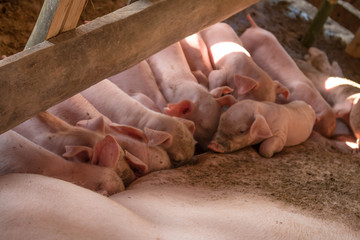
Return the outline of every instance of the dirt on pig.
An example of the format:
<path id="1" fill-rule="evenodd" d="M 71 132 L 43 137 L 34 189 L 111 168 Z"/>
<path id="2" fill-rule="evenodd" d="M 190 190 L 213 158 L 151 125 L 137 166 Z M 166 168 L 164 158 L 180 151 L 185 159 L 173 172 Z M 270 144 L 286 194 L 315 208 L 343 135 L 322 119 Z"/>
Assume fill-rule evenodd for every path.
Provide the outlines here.
<path id="1" fill-rule="evenodd" d="M 322 137 L 314 136 L 303 145 L 286 148 L 269 160 L 259 156 L 254 148 L 249 148 L 230 154 L 203 153 L 194 157 L 194 164 L 175 169 L 182 174 L 173 179 L 174 174 L 173 170 L 156 172 L 148 176 L 159 176 L 158 181 L 153 184 L 189 184 L 189 186 L 201 186 L 213 190 L 210 197 L 215 198 L 237 191 L 262 195 L 274 200 L 288 203 L 318 216 L 343 221 L 356 230 L 360 231 L 360 157 L 349 150 L 346 151 L 333 142 L 325 141 Z M 289 19 L 284 13 L 288 7 L 288 1 L 278 1 L 276 5 L 264 0 L 259 3 L 228 19 L 227 22 L 236 27 L 236 31 L 241 34 L 249 25 L 245 15 L 250 12 L 258 25 L 274 33 L 280 42 L 293 58 L 302 58 L 307 53 L 307 49 L 302 47 L 299 40 L 305 31 L 309 23 L 298 16 Z M 43 0 L 0 0 L 0 55 L 10 55 L 22 51 L 31 32 L 41 8 Z M 344 71 L 344 76 L 360 83 L 360 59 L 356 59 L 344 53 L 345 46 L 338 38 L 327 38 L 320 36 L 314 46 L 324 50 L 331 61 L 336 60 Z M 106 14 L 126 5 L 127 0 L 88 0 L 86 7 L 80 18 L 79 24 Z"/>

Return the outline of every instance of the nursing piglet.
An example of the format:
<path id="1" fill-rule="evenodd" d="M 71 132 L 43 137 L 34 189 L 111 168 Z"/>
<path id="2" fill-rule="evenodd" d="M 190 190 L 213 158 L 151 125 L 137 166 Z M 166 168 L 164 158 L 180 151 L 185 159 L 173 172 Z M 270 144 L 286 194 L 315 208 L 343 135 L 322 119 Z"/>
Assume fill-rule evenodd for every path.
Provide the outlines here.
<path id="1" fill-rule="evenodd" d="M 191 70 L 193 74 L 196 78 L 199 83 L 208 89 L 209 87 L 208 76 L 213 69 L 210 60 L 208 52 L 207 47 L 200 34 L 201 33 L 195 33 L 181 40 L 180 43 L 185 56 Z"/>
<path id="2" fill-rule="evenodd" d="M 335 115 L 329 105 L 320 94 L 314 85 L 301 71 L 296 65 L 296 64 L 281 45 L 273 34 L 257 26 L 249 15 L 247 16 L 252 24 L 252 27 L 248 28 L 240 37 L 244 47 L 249 51 L 254 61 L 274 79 L 278 80 L 290 90 L 290 94 L 289 101 L 302 100 L 311 105 L 315 111 L 317 118 L 315 126 L 315 130 L 319 131 L 323 136 L 330 137 L 335 128 Z"/>
<path id="3" fill-rule="evenodd" d="M 126 160 L 135 174 L 140 176 L 156 170 L 167 169 L 171 167 L 171 163 L 168 154 L 160 146 L 149 146 L 147 137 L 143 131 L 134 127 L 115 123 L 102 114 L 81 95 L 77 94 L 72 97 L 62 102 L 51 107 L 48 111 L 71 124 L 83 127 L 97 132 L 105 136 L 107 134 L 112 136 L 124 151 Z"/>
<path id="4" fill-rule="evenodd" d="M 284 87 L 281 83 L 274 81 L 258 66 L 255 63 L 248 52 L 243 46 L 239 38 L 231 26 L 225 23 L 218 23 L 205 29 L 200 32 L 207 46 L 211 60 L 215 70 L 210 73 L 209 78 L 209 90 L 226 85 L 234 89 L 233 95 L 239 100 L 244 99 L 252 99 L 260 101 L 270 101 L 274 102 L 277 94 L 282 94 L 287 98 L 289 93 L 287 88 Z"/>
<path id="5" fill-rule="evenodd" d="M 195 142 L 193 137 L 194 127 L 195 129 L 194 123 L 188 120 L 179 118 L 172 117 L 150 110 L 132 98 L 113 83 L 107 79 L 102 81 L 85 90 L 81 93 L 92 105 L 113 122 L 133 126 L 144 131 L 149 141 L 150 145 L 163 147 L 168 153 L 173 164 L 176 165 L 184 164 L 186 161 L 190 160 L 194 153 L 195 147 Z"/>
<path id="6" fill-rule="evenodd" d="M 218 129 L 213 139 L 208 147 L 213 151 L 222 153 L 227 152 L 232 152 L 245 147 L 256 144 L 261 142 L 259 152 L 263 157 L 271 157 L 273 154 L 282 150 L 284 146 L 291 146 L 299 144 L 305 141 L 310 136 L 315 120 L 315 114 L 313 109 L 309 105 L 302 101 L 294 101 L 290 103 L 282 105 L 270 102 L 260 102 L 252 100 L 242 100 L 233 105 L 221 116 Z"/>
<path id="7" fill-rule="evenodd" d="M 168 115 L 175 116 L 191 120 L 195 123 L 195 129 L 194 138 L 204 150 L 210 141 L 217 128 L 219 118 L 222 111 L 222 106 L 228 105 L 235 100 L 229 95 L 218 97 L 214 97 L 206 88 L 199 84 L 189 68 L 179 42 L 178 42 L 155 54 L 147 59 L 162 92 L 169 104 L 165 111 Z"/>
<path id="8" fill-rule="evenodd" d="M 301 60 L 297 60 L 296 62 L 298 66 L 308 78 L 312 81 L 319 91 L 324 97 L 332 106 L 334 112 L 338 118 L 343 118 L 353 132 L 355 136 L 359 141 L 360 138 L 360 105 L 359 101 L 360 97 L 360 85 L 357 83 L 345 78 L 337 77 L 332 77 L 319 71 L 309 63 Z"/>
<path id="9" fill-rule="evenodd" d="M 40 174 L 68 181 L 78 185 L 98 192 L 105 195 L 110 195 L 125 189 L 124 185 L 121 179 L 114 170 L 118 160 L 116 156 L 107 153 L 105 148 L 104 150 L 97 148 L 98 164 L 99 166 L 77 162 L 68 161 L 53 153 L 30 141 L 14 131 L 10 130 L 0 135 L 0 175 L 12 173 L 31 173 Z"/>
<path id="10" fill-rule="evenodd" d="M 167 103 L 158 86 L 157 85 L 155 78 L 146 60 L 144 60 L 136 65 L 120 73 L 110 77 L 108 79 L 114 83 L 125 92 L 129 95 L 132 96 L 151 109 L 161 111 L 166 107 Z M 145 95 L 153 101 L 156 105 L 158 109 L 154 109 L 148 101 L 146 104 L 146 98 L 138 94 Z"/>
<path id="11" fill-rule="evenodd" d="M 89 162 L 96 165 L 100 164 L 99 153 L 103 152 L 117 159 L 115 170 L 123 180 L 125 185 L 127 185 L 133 181 L 136 177 L 126 161 L 126 157 L 123 149 L 119 146 L 114 137 L 102 134 L 80 127 L 70 125 L 48 112 L 41 112 L 36 116 L 13 128 L 13 130 L 35 143 L 56 154 L 67 158 L 71 160 L 75 160 L 83 162 Z"/>

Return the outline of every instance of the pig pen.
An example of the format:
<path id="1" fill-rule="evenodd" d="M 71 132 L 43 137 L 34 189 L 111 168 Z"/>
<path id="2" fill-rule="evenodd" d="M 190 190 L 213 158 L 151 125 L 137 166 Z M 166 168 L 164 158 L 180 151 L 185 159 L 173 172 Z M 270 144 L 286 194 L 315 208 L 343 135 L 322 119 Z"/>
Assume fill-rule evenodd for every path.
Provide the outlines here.
<path id="1" fill-rule="evenodd" d="M 161 228 L 158 239 L 278 239 L 282 237 L 290 239 L 360 239 L 360 158 L 358 152 L 341 143 L 326 139 L 314 132 L 307 142 L 297 146 L 288 147 L 268 160 L 259 156 L 256 148 L 251 147 L 229 154 L 202 153 L 194 156 L 191 164 L 174 169 L 155 172 L 141 178 L 131 184 L 127 190 L 111 197 L 122 205 L 154 224 L 153 232 Z M 292 57 L 301 59 L 307 50 L 300 46 L 299 38 L 306 28 L 307 22 L 300 20 L 299 15 L 290 20 L 284 13 L 287 9 L 287 3 L 281 1 L 276 4 L 264 1 L 254 5 L 226 20 L 240 35 L 249 25 L 245 17 L 246 13 L 251 13 L 258 24 L 274 33 Z M 27 179 L 22 176 L 3 176 L 0 182 L 2 191 L 1 198 L 2 206 L 8 206 L 0 211 L 7 213 L 10 209 L 25 208 L 24 203 L 14 201 L 14 205 L 5 205 L 15 196 L 22 197 L 21 192 L 17 192 L 22 186 L 33 187 L 40 204 L 42 198 L 47 199 L 46 194 L 38 190 L 34 183 L 49 182 L 44 188 L 51 192 L 51 184 L 57 183 L 31 176 Z M 360 61 L 345 55 L 344 46 L 339 39 L 321 37 L 316 46 L 326 51 L 330 59 L 338 61 L 346 77 L 359 82 Z M 11 228 L 11 223 L 17 223 L 18 218 L 13 217 L 8 222 L 2 217 L 1 232 L 8 233 L 5 228 Z M 100 235 L 104 239 L 112 237 L 101 231 L 91 236 L 95 239 Z M 35 224 L 40 211 L 36 214 L 27 215 Z M 72 236 L 67 236 L 68 240 L 82 235 L 76 229 Z M 10 55 L 16 50 L 3 50 L 1 54 Z M 81 190 L 90 199 L 96 199 L 92 194 Z M 142 239 L 138 234 L 127 239 Z M 56 225 L 56 220 L 45 219 L 51 224 Z M 110 215 L 105 215 L 103 221 L 109 221 Z M 60 230 L 64 239 L 66 230 Z M 90 219 L 84 223 L 91 226 Z M 38 232 L 47 232 L 38 227 Z M 141 224 L 140 220 L 131 224 Z M 91 19 L 89 14 L 84 20 Z M 108 5 L 98 0 L 99 4 Z M 64 191 L 66 195 L 72 191 Z M 74 214 L 82 214 L 74 210 Z M 95 7 L 98 1 L 93 1 Z M 149 239 L 154 237 L 149 233 Z M 166 235 L 167 230 L 172 233 Z"/>

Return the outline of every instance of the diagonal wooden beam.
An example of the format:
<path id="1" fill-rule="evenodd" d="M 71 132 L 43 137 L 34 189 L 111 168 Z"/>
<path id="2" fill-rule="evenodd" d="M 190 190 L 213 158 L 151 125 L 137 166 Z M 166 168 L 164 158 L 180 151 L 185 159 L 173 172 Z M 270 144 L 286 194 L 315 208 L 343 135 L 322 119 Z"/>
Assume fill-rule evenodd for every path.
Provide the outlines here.
<path id="1" fill-rule="evenodd" d="M 0 61 L 0 132 L 4 132 L 40 112 L 87 88 L 103 79 L 127 69 L 160 50 L 185 37 L 217 22 L 224 20 L 232 15 L 257 2 L 257 0 L 209 0 L 205 2 L 201 0 L 152 0 L 141 0 L 81 26 L 76 29 L 63 33 L 56 37 L 11 56 Z"/>

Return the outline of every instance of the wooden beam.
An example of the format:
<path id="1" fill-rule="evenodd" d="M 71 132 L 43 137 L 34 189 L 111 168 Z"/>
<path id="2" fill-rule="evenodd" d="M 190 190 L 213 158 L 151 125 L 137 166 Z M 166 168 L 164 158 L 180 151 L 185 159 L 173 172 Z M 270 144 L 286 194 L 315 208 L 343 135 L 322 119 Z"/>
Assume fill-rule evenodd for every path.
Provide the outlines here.
<path id="1" fill-rule="evenodd" d="M 209 0 L 205 2 L 201 0 L 152 0 L 141 0 L 118 10 L 58 36 L 0 61 L 0 132 L 4 132 L 40 112 L 87 88 L 103 79 L 120 72 L 134 65 L 162 49 L 179 40 L 206 27 L 223 20 L 257 2 L 257 0 Z M 118 107 L 122 107 L 120 102 Z"/>

